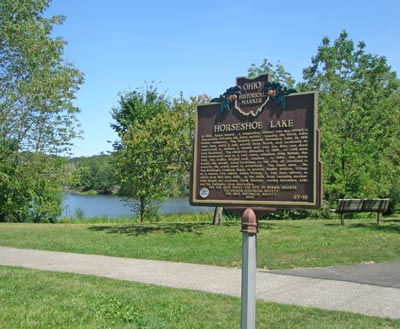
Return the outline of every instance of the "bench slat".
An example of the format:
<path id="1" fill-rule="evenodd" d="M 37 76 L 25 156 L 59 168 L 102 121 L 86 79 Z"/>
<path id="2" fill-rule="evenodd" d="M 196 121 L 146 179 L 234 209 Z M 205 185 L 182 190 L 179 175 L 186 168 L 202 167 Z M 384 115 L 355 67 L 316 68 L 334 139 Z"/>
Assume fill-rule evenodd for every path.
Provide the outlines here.
<path id="1" fill-rule="evenodd" d="M 363 200 L 363 208 L 362 206 L 363 211 L 373 211 L 384 212 L 387 210 L 389 203 L 389 199 L 367 199 Z"/>

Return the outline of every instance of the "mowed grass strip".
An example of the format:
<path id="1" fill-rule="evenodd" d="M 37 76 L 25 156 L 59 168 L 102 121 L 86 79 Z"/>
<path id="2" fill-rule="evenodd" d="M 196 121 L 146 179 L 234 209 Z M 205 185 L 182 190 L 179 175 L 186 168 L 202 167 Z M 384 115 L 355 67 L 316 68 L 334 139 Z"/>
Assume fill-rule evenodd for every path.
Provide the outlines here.
<path id="1" fill-rule="evenodd" d="M 227 296 L 177 289 L 167 288 L 89 276 L 49 272 L 0 266 L 0 328 L 8 329 L 23 328 L 146 328 L 160 329 L 165 328 L 177 329 L 182 328 L 238 328 L 240 324 L 240 299 Z M 338 312 L 261 302 L 257 302 L 256 328 L 400 328 L 400 320 L 385 319 L 342 312 Z"/>
<path id="2" fill-rule="evenodd" d="M 121 224 L 108 223 L 102 224 L 42 224 L 0 223 L 0 245 L 16 247 L 103 255 L 134 258 L 151 259 L 235 267 L 241 266 L 241 250 L 242 236 L 239 222 L 227 223 L 219 227 L 205 222 L 179 222 L 179 216 L 175 216 L 173 222 Z M 257 242 L 257 268 L 281 269 L 380 262 L 400 261 L 400 217 L 385 217 L 381 225 L 377 225 L 374 217 L 348 220 L 344 226 L 340 226 L 340 219 L 330 220 L 309 220 L 261 221 Z M 185 215 L 185 220 L 190 220 L 190 216 Z"/>

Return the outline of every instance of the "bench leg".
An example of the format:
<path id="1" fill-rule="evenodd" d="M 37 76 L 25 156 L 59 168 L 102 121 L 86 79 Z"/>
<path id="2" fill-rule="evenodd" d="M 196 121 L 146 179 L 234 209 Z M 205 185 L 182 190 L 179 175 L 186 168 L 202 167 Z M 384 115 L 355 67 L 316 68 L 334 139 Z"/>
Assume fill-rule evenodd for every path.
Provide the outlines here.
<path id="1" fill-rule="evenodd" d="M 342 213 L 341 216 L 341 225 L 344 225 L 344 213 Z"/>
<path id="2" fill-rule="evenodd" d="M 377 214 L 377 223 L 379 226 L 380 222 L 380 216 L 381 218 L 380 214 L 381 215 L 379 211 Z"/>

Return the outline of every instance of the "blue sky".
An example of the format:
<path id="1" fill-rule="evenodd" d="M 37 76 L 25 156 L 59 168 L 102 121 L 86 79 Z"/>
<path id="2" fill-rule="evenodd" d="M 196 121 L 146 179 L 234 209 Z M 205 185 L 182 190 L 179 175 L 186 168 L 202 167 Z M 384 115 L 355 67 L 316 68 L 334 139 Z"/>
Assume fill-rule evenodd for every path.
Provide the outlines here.
<path id="1" fill-rule="evenodd" d="M 67 18 L 64 24 L 54 29 L 54 35 L 63 37 L 68 43 L 64 58 L 85 74 L 85 82 L 78 93 L 75 103 L 81 110 L 79 117 L 84 133 L 84 138 L 75 141 L 74 156 L 89 156 L 112 150 L 108 140 L 114 141 L 117 137 L 110 127 L 112 120 L 110 110 L 118 104 L 118 94 L 141 87 L 146 83 L 156 82 L 160 91 L 164 91 L 172 97 L 177 97 L 181 91 L 186 98 L 205 93 L 213 97 L 218 96 L 228 88 L 234 85 L 237 76 L 246 76 L 251 63 L 260 65 L 265 57 L 275 65 L 279 60 L 284 67 L 298 81 L 302 81 L 302 70 L 311 64 L 311 57 L 315 55 L 323 37 L 327 36 L 332 41 L 336 39 L 342 30 L 346 30 L 353 42 L 365 41 L 367 52 L 386 57 L 389 65 L 400 75 L 400 25 L 399 20 L 400 0 L 367 1 L 363 0 L 308 1 L 222 0 L 183 1 L 177 0 L 140 1 L 132 0 L 52 0 L 47 16 L 62 14 Z"/>

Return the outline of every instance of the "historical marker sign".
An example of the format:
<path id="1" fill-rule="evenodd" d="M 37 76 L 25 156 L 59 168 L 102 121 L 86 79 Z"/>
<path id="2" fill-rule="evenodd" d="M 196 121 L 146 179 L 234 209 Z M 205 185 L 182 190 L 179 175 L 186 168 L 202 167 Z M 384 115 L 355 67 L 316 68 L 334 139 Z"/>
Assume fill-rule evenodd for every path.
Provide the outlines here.
<path id="1" fill-rule="evenodd" d="M 237 78 L 237 84 L 240 88 L 241 93 L 237 98 L 234 105 L 235 109 L 245 116 L 250 116 L 255 117 L 261 112 L 268 102 L 269 98 L 267 94 L 263 89 L 268 76 L 260 76 L 254 79 L 251 79 L 244 77 Z"/>
<path id="2" fill-rule="evenodd" d="M 221 96 L 221 100 L 229 101 L 229 106 L 213 103 L 202 105 L 197 108 L 192 175 L 191 204 L 195 205 L 250 206 L 261 206 L 281 208 L 319 208 L 321 200 L 321 166 L 319 158 L 319 135 L 317 118 L 318 96 L 316 92 L 277 95 L 274 89 L 276 86 L 268 82 L 268 77 L 264 75 L 254 79 L 238 78 L 234 93 Z"/>

